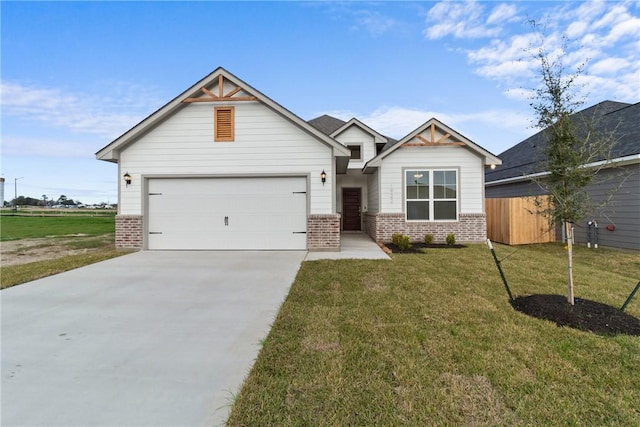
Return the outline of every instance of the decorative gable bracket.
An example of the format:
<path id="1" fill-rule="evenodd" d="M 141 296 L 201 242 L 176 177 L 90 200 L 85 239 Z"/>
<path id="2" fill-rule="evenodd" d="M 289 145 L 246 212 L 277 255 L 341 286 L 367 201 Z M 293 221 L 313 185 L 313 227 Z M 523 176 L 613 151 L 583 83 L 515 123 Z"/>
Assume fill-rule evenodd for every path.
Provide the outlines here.
<path id="1" fill-rule="evenodd" d="M 224 87 L 225 79 L 223 75 L 219 75 L 217 88 L 218 94 L 217 94 L 202 86 L 201 91 L 208 97 L 196 98 L 187 98 L 181 101 L 185 103 L 208 102 L 218 102 L 241 101 L 254 101 L 258 99 L 254 96 L 234 96 L 244 89 L 243 88 L 230 82 L 229 79 L 226 79 L 227 82 L 233 84 L 235 87 L 225 94 L 224 91 Z"/>
<path id="2" fill-rule="evenodd" d="M 402 145 L 406 147 L 419 146 L 465 146 L 466 144 L 460 141 L 450 140 L 451 136 L 451 133 L 446 133 L 440 136 L 436 135 L 436 126 L 434 122 L 430 126 L 430 138 L 426 138 L 420 134 L 415 137 L 419 142 L 408 142 Z"/>

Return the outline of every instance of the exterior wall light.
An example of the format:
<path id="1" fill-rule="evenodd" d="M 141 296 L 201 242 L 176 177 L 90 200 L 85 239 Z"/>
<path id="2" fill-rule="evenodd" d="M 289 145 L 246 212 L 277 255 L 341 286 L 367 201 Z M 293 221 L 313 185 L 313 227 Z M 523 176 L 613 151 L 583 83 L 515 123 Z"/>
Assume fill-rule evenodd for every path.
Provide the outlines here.
<path id="1" fill-rule="evenodd" d="M 126 186 L 130 185 L 132 181 L 131 175 L 127 172 L 123 175 L 123 176 Z"/>
<path id="2" fill-rule="evenodd" d="M 323 187 L 326 182 L 326 178 L 327 176 L 325 171 L 323 170 L 321 173 L 321 181 L 323 185 Z"/>

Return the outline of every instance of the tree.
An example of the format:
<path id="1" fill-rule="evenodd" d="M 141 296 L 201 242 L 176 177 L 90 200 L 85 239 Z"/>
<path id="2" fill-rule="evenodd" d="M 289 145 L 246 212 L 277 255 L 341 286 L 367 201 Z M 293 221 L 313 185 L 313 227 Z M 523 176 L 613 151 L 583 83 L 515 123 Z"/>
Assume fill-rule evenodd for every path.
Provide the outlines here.
<path id="1" fill-rule="evenodd" d="M 585 102 L 578 98 L 579 88 L 577 83 L 587 60 L 579 66 L 575 72 L 567 73 L 564 62 L 567 41 L 564 37 L 561 49 L 552 56 L 545 47 L 545 39 L 536 23 L 532 21 L 531 25 L 540 37 L 540 46 L 534 56 L 540 66 L 541 85 L 535 89 L 531 105 L 535 114 L 535 124 L 538 128 L 545 129 L 546 144 L 542 150 L 544 166 L 549 175 L 535 179 L 536 183 L 549 194 L 551 202 L 550 207 L 544 206 L 540 199 L 537 204 L 541 213 L 551 219 L 551 224 L 562 224 L 567 241 L 567 301 L 574 306 L 573 255 L 573 224 L 583 219 L 588 212 L 593 208 L 587 186 L 593 182 L 600 169 L 606 165 L 615 142 L 611 135 L 600 135 L 594 132 L 596 117 L 578 117 L 575 113 Z M 604 159 L 597 168 L 585 166 L 593 163 L 599 159 Z"/>

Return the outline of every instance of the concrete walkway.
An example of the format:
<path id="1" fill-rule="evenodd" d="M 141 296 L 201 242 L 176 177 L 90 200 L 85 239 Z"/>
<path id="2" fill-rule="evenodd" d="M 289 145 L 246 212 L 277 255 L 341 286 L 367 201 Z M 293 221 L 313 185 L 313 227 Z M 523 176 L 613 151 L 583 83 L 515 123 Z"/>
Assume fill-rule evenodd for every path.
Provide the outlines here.
<path id="1" fill-rule="evenodd" d="M 309 252 L 304 260 L 309 261 L 324 259 L 383 259 L 390 260 L 390 258 L 366 233 L 341 233 L 341 252 Z"/>
<path id="2" fill-rule="evenodd" d="M 2 309 L 2 388 L 0 425 L 5 426 L 215 426 L 225 422 L 232 400 L 250 369 L 280 305 L 287 294 L 306 252 L 174 252 L 144 251 L 120 257 L 4 290 L 0 294 Z"/>

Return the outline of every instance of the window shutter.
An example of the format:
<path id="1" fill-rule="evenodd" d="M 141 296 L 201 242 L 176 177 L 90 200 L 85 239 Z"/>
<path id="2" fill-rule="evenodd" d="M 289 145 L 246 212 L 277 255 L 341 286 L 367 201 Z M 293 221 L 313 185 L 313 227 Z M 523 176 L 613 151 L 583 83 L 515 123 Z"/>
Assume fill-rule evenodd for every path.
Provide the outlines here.
<path id="1" fill-rule="evenodd" d="M 215 121 L 214 141 L 234 141 L 234 107 L 214 107 Z"/>

